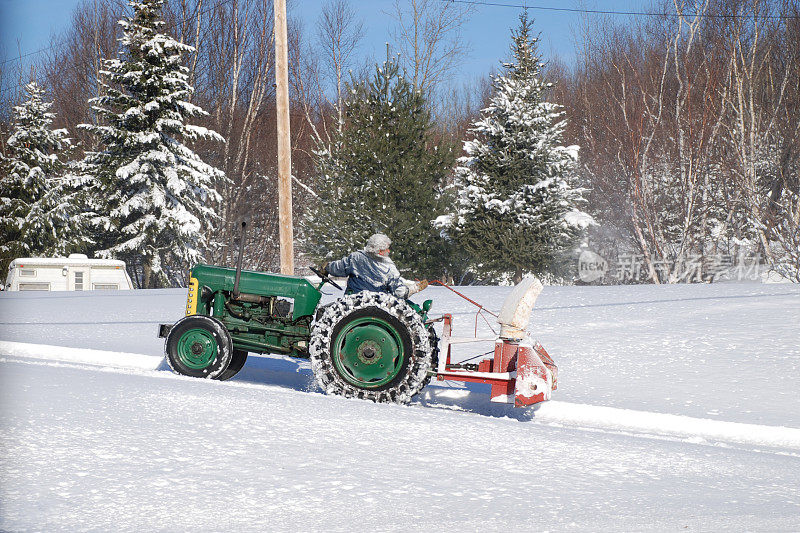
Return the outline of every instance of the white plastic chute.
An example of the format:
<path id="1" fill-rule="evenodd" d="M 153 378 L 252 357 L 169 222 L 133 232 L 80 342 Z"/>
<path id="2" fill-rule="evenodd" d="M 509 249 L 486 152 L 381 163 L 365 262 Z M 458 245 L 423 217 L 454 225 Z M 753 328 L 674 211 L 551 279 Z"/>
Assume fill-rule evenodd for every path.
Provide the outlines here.
<path id="1" fill-rule="evenodd" d="M 527 336 L 527 329 L 536 300 L 543 289 L 543 285 L 536 277 L 528 276 L 515 286 L 511 293 L 506 299 L 498 316 L 498 322 L 501 326 L 500 339 L 521 340 Z"/>

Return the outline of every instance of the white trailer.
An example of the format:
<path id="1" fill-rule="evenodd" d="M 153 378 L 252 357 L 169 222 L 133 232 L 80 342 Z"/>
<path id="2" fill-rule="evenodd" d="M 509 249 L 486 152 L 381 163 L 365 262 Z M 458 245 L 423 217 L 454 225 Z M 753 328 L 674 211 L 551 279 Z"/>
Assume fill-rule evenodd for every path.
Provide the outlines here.
<path id="1" fill-rule="evenodd" d="M 132 282 L 126 271 L 124 260 L 90 259 L 84 254 L 72 254 L 67 258 L 17 258 L 11 262 L 4 290 L 17 291 L 74 291 L 97 290 L 133 290 Z"/>

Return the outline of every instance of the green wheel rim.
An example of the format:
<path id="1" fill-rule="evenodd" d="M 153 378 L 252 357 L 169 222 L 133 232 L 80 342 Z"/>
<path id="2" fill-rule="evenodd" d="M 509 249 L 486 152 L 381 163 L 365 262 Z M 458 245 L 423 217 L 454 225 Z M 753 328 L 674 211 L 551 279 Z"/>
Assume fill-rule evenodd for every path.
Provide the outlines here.
<path id="1" fill-rule="evenodd" d="M 187 367 L 193 369 L 202 369 L 207 367 L 216 357 L 218 350 L 217 343 L 212 333 L 204 329 L 198 328 L 187 330 L 179 339 L 177 345 L 177 356 L 181 363 Z"/>
<path id="2" fill-rule="evenodd" d="M 362 317 L 349 323 L 339 332 L 334 341 L 332 349 L 332 357 L 334 365 L 341 376 L 348 382 L 356 387 L 370 389 L 380 387 L 394 380 L 402 370 L 405 359 L 405 353 L 402 341 L 396 328 L 386 321 L 375 317 Z"/>

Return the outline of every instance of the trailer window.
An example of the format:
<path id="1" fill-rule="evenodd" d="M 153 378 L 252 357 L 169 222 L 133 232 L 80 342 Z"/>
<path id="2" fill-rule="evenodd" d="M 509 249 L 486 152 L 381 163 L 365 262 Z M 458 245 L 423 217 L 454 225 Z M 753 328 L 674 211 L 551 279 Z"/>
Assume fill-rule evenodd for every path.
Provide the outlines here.
<path id="1" fill-rule="evenodd" d="M 21 291 L 50 291 L 50 283 L 42 282 L 22 282 L 24 283 L 19 283 L 18 290 Z"/>
<path id="2" fill-rule="evenodd" d="M 84 274 L 82 271 L 76 271 L 74 274 L 74 290 L 78 291 L 82 291 L 83 290 Z"/>
<path id="3" fill-rule="evenodd" d="M 118 290 L 119 288 L 118 284 L 104 283 L 94 283 L 93 285 L 93 289 L 96 290 Z"/>
<path id="4" fill-rule="evenodd" d="M 19 276 L 22 277 L 35 277 L 36 275 L 36 270 L 34 269 L 24 268 L 20 268 L 19 271 Z"/>

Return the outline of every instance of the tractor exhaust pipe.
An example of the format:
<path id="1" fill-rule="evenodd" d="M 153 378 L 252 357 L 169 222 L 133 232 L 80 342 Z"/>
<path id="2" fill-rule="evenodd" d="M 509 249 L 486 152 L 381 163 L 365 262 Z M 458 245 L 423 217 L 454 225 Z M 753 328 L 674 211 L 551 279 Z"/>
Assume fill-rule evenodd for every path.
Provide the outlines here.
<path id="1" fill-rule="evenodd" d="M 243 254 L 244 247 L 245 241 L 245 232 L 247 223 L 244 219 L 241 222 L 241 232 L 239 242 L 239 251 L 236 269 L 236 273 L 234 286 L 233 293 L 233 299 L 239 299 L 239 285 L 242 268 Z"/>

